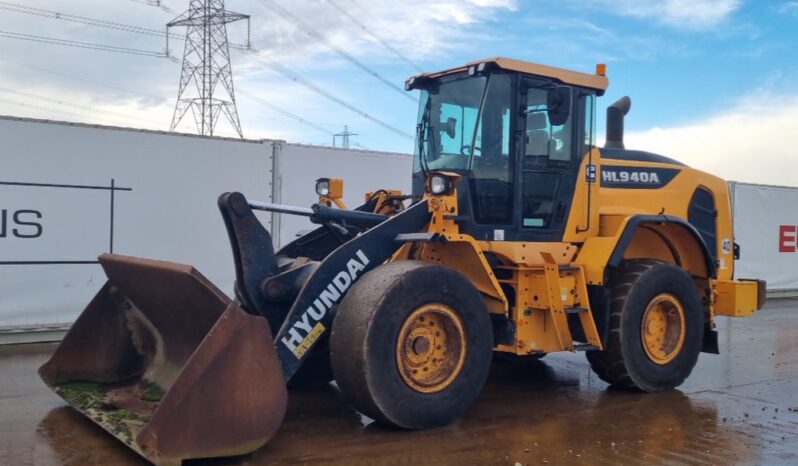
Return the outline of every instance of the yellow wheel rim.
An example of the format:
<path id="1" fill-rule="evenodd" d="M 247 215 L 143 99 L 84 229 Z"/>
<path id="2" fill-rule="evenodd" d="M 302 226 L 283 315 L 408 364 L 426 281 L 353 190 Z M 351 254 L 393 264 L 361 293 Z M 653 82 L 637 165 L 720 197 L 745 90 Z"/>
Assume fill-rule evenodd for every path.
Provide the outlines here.
<path id="1" fill-rule="evenodd" d="M 410 388 L 422 393 L 436 393 L 446 388 L 453 382 L 460 372 L 464 363 L 466 352 L 466 342 L 464 329 L 459 317 L 452 308 L 440 303 L 429 303 L 418 308 L 410 314 L 401 327 L 396 347 L 396 361 L 401 377 Z"/>
<path id="2" fill-rule="evenodd" d="M 685 313 L 680 301 L 674 296 L 666 292 L 653 298 L 647 307 L 643 316 L 641 327 L 641 336 L 644 350 L 651 361 L 657 364 L 664 365 L 675 359 L 679 354 L 683 346 L 685 338 Z"/>

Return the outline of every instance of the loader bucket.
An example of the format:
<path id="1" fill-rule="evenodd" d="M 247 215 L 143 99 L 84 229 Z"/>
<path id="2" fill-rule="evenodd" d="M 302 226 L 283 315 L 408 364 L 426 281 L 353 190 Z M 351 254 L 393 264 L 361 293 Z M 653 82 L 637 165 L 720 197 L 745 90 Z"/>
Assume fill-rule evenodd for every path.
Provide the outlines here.
<path id="1" fill-rule="evenodd" d="M 247 313 L 190 266 L 115 255 L 102 255 L 99 260 L 109 279 L 77 320 L 51 358 L 38 370 L 43 381 L 71 405 L 149 461 L 159 465 L 178 465 L 185 459 L 240 455 L 256 450 L 273 436 L 284 418 L 287 401 L 286 387 L 267 320 Z"/>

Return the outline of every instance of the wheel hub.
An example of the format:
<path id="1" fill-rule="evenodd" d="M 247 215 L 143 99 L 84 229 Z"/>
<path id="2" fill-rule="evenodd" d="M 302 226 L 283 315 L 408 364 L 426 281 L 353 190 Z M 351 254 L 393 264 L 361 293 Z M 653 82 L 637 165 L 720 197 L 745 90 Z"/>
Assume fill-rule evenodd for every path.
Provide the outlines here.
<path id="1" fill-rule="evenodd" d="M 684 309 L 677 297 L 667 293 L 662 293 L 651 300 L 644 313 L 641 325 L 641 336 L 643 348 L 650 360 L 657 364 L 663 365 L 669 363 L 677 357 L 682 349 L 686 333 Z"/>
<path id="2" fill-rule="evenodd" d="M 397 341 L 396 354 L 397 366 L 401 376 L 409 387 L 421 393 L 434 393 L 443 390 L 453 382 L 462 368 L 466 353 L 465 334 L 459 315 L 450 307 L 440 303 L 431 303 L 420 307 L 410 314 L 401 327 Z"/>
<path id="3" fill-rule="evenodd" d="M 429 339 L 425 336 L 421 336 L 414 339 L 412 344 L 412 348 L 416 355 L 420 356 L 424 356 L 430 349 L 430 343 Z"/>

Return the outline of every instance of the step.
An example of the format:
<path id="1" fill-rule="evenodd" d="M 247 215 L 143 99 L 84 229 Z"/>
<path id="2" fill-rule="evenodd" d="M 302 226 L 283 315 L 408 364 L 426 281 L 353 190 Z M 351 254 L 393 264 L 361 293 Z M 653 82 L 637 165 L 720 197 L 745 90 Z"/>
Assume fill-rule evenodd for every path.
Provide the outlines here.
<path id="1" fill-rule="evenodd" d="M 578 307 L 574 307 L 576 308 L 566 308 L 565 311 L 568 315 L 580 314 L 589 310 L 586 308 Z"/>
<path id="2" fill-rule="evenodd" d="M 576 341 L 573 345 L 573 351 L 590 351 L 597 350 L 600 349 L 596 346 L 592 344 L 586 343 L 576 343 Z"/>

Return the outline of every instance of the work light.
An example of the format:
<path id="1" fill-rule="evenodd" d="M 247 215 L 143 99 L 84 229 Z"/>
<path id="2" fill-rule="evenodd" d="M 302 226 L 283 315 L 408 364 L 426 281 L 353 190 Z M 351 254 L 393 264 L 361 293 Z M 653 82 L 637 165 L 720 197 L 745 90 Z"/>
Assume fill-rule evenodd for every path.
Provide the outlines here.
<path id="1" fill-rule="evenodd" d="M 317 180 L 315 189 L 317 194 L 320 196 L 328 196 L 330 192 L 330 184 L 329 179 L 325 178 Z"/>
<path id="2" fill-rule="evenodd" d="M 445 176 L 436 174 L 431 176 L 430 181 L 430 192 L 434 195 L 440 195 L 445 194 L 449 192 L 451 188 L 451 183 L 449 179 Z"/>

